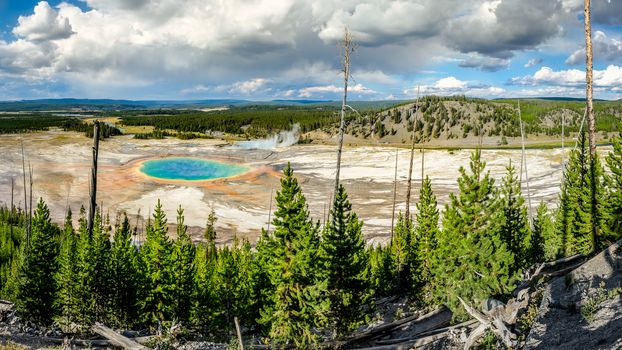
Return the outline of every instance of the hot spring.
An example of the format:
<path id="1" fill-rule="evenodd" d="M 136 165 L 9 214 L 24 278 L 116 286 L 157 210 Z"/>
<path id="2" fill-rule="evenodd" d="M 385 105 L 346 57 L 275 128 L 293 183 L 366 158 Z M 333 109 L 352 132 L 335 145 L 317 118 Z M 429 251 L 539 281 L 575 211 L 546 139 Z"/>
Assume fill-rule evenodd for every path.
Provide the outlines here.
<path id="1" fill-rule="evenodd" d="M 197 158 L 181 157 L 172 157 L 170 158 L 157 159 L 145 161 L 140 168 L 141 172 L 151 177 L 168 180 L 176 180 L 195 181 L 217 179 L 229 177 L 241 174 L 249 170 L 249 168 L 244 166 Z"/>

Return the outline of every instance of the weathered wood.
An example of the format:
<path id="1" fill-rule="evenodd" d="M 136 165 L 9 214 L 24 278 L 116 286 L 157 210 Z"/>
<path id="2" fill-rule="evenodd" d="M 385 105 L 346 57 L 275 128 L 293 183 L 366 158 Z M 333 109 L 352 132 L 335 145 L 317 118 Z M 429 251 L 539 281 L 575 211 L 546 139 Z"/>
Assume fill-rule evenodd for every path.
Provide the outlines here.
<path id="1" fill-rule="evenodd" d="M 423 333 L 412 339 L 402 341 L 398 343 L 385 345 L 374 346 L 360 349 L 361 350 L 407 350 L 421 347 L 433 343 L 446 337 L 449 335 L 451 330 L 464 327 L 468 329 L 475 328 L 478 323 L 472 320 L 457 325 L 429 332 Z"/>
<path id="2" fill-rule="evenodd" d="M 136 350 L 145 350 L 150 349 L 135 341 L 124 336 L 101 324 L 96 324 L 91 327 L 92 331 L 100 335 L 109 340 L 111 344 L 125 349 Z"/>
<path id="3" fill-rule="evenodd" d="M 92 151 L 92 167 L 91 171 L 90 192 L 90 201 L 87 228 L 88 233 L 92 235 L 94 217 L 96 208 L 96 200 L 97 178 L 97 164 L 98 158 L 99 136 L 99 132 L 100 128 L 99 121 L 95 120 L 94 123 L 93 148 Z"/>
<path id="4" fill-rule="evenodd" d="M 459 300 L 465 309 L 467 313 L 481 323 L 470 335 L 465 344 L 464 350 L 468 350 L 474 344 L 475 344 L 478 338 L 484 335 L 486 330 L 489 329 L 499 337 L 508 348 L 513 348 L 516 342 L 516 335 L 509 331 L 498 313 L 493 317 L 489 317 L 476 310 L 467 304 L 462 298 L 458 297 Z"/>
<path id="5" fill-rule="evenodd" d="M 409 171 L 408 175 L 407 184 L 406 203 L 404 219 L 408 228 L 410 225 L 410 200 L 411 196 L 412 176 L 414 156 L 414 152 L 416 141 L 415 137 L 416 127 L 415 129 L 416 123 L 416 114 L 418 110 L 419 98 L 419 85 L 417 91 L 417 97 L 415 106 L 415 110 L 413 118 L 413 124 L 411 150 L 409 167 Z"/>
<path id="6" fill-rule="evenodd" d="M 344 86 L 343 93 L 342 106 L 340 116 L 340 122 L 339 129 L 336 171 L 334 195 L 336 198 L 339 188 L 341 159 L 345 129 L 345 118 L 347 102 L 348 84 L 350 73 L 350 58 L 351 54 L 354 50 L 351 33 L 345 27 L 344 34 L 344 39 L 342 43 L 344 51 L 343 62 Z"/>
<path id="7" fill-rule="evenodd" d="M 240 327 L 237 316 L 235 317 L 234 318 L 234 322 L 238 339 L 239 345 L 240 350 L 244 350 L 244 345 L 241 332 Z"/>
<path id="8" fill-rule="evenodd" d="M 389 333 L 398 327 L 413 323 L 421 327 L 416 332 L 423 333 L 448 324 L 451 320 L 452 315 L 451 311 L 445 308 L 441 308 L 420 317 L 415 315 L 387 324 L 359 333 L 347 338 L 340 342 L 341 347 L 342 346 L 370 339 L 378 335 Z"/>
<path id="9" fill-rule="evenodd" d="M 395 161 L 394 179 L 393 200 L 392 210 L 391 227 L 391 241 L 393 240 L 394 234 L 394 227 L 396 203 L 397 187 L 397 176 L 398 162 L 398 158 L 399 150 L 396 150 Z"/>
<path id="10" fill-rule="evenodd" d="M 24 148 L 23 141 L 21 142 L 22 166 L 23 183 L 24 197 L 24 212 L 27 216 L 28 211 L 27 196 L 26 174 L 25 165 L 25 161 Z M 30 239 L 30 233 L 28 225 L 28 222 L 26 222 L 26 244 L 29 245 Z"/>

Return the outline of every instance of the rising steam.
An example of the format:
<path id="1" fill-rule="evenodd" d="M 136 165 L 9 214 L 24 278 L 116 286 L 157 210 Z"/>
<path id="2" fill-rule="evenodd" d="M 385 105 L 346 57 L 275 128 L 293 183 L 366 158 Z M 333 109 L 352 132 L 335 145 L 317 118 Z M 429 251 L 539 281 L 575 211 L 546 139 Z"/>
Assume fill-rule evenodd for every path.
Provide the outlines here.
<path id="1" fill-rule="evenodd" d="M 285 131 L 285 130 L 266 138 L 262 139 L 243 141 L 236 142 L 232 147 L 238 149 L 272 149 L 291 146 L 297 143 L 299 139 L 300 133 L 300 128 L 299 124 L 294 124 L 290 130 Z"/>

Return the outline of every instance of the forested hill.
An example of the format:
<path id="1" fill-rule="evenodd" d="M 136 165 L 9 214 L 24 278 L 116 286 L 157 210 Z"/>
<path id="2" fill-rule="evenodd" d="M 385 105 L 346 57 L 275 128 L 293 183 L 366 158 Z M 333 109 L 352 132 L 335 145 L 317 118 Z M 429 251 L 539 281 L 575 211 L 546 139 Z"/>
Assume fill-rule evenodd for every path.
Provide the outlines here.
<path id="1" fill-rule="evenodd" d="M 453 97 L 438 97 L 432 96 L 423 98 L 418 104 L 414 101 L 402 104 L 377 112 L 352 116 L 347 131 L 353 142 L 367 140 L 388 143 L 406 143 L 410 138 L 414 127 L 417 142 L 446 143 L 455 143 L 475 141 L 481 138 L 493 139 L 499 145 L 507 144 L 508 139 L 520 137 L 519 100 L 484 100 Z M 567 137 L 579 131 L 583 118 L 585 102 L 569 100 L 527 99 L 520 101 L 520 110 L 526 136 L 542 141 L 560 138 L 562 131 L 562 120 L 564 125 L 564 131 Z M 607 141 L 617 129 L 617 125 L 622 119 L 622 103 L 615 101 L 597 101 L 595 105 L 596 125 L 601 141 Z M 336 133 L 335 129 L 328 133 Z"/>
<path id="2" fill-rule="evenodd" d="M 105 118 L 110 125 L 115 124 L 126 133 L 135 134 L 140 138 L 173 136 L 184 137 L 201 137 L 225 134 L 246 138 L 258 138 L 289 128 L 294 124 L 298 124 L 302 133 L 301 143 L 335 143 L 338 128 L 340 103 L 332 101 L 276 101 L 248 104 L 248 101 L 211 101 L 213 108 L 199 108 L 194 105 L 183 105 L 167 106 L 164 101 L 135 109 L 121 101 L 100 100 L 101 104 L 117 102 L 118 109 L 80 112 L 71 109 L 72 115 L 55 112 L 28 111 L 0 113 L 0 133 L 27 132 L 56 127 L 66 128 L 68 119 L 94 118 Z M 517 146 L 520 142 L 520 121 L 518 112 L 519 100 L 494 100 L 472 99 L 458 96 L 450 97 L 427 96 L 418 101 L 371 101 L 350 103 L 354 110 L 347 109 L 346 142 L 352 144 L 409 144 L 414 131 L 416 141 L 435 146 L 460 147 L 482 143 L 488 146 Z M 568 99 L 520 99 L 520 108 L 527 144 L 532 146 L 553 144 L 560 141 L 563 126 L 566 137 L 576 136 L 583 119 L 584 101 Z M 595 111 L 599 142 L 609 142 L 622 118 L 622 101 L 595 101 Z M 84 101 L 78 100 L 67 100 L 77 106 Z M 216 103 L 230 103 L 225 108 Z"/>

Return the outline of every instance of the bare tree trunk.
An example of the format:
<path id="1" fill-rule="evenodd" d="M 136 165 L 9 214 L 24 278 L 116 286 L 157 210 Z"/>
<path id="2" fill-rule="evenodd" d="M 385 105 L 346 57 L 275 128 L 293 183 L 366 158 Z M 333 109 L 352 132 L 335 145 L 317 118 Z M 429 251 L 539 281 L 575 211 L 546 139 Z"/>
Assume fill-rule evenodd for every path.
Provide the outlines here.
<path id="1" fill-rule="evenodd" d="M 93 148 L 92 151 L 93 152 L 92 165 L 91 179 L 90 186 L 90 200 L 88 222 L 88 227 L 87 225 L 89 235 L 92 234 L 93 229 L 93 225 L 96 207 L 97 203 L 96 204 L 97 169 L 98 152 L 99 140 L 99 130 L 100 128 L 99 121 L 95 120 L 94 123 Z"/>
<path id="2" fill-rule="evenodd" d="M 10 232 L 12 238 L 13 236 L 13 227 L 14 221 L 13 223 L 14 205 L 14 177 L 11 177 L 11 200 L 9 216 L 9 220 Z"/>
<path id="3" fill-rule="evenodd" d="M 526 184 L 526 188 L 527 192 L 526 193 L 528 201 L 528 221 L 531 226 L 532 219 L 532 209 L 530 192 L 529 175 L 528 177 L 527 163 L 525 153 L 524 130 L 521 111 L 520 106 L 520 101 L 518 101 L 518 111 L 519 121 L 521 136 L 521 165 L 520 167 L 521 171 L 519 183 L 522 187 L 522 179 L 523 169 L 524 169 Z"/>
<path id="4" fill-rule="evenodd" d="M 33 191 L 32 193 L 33 188 L 32 169 L 30 162 L 29 163 L 29 186 L 30 184 L 29 191 L 29 207 L 28 224 L 29 230 L 31 230 L 32 224 L 33 201 Z"/>
<path id="5" fill-rule="evenodd" d="M 419 85 L 417 91 L 417 97 L 415 106 L 415 110 L 412 123 L 413 124 L 411 149 L 409 170 L 407 182 L 406 205 L 405 211 L 405 215 L 404 220 L 408 228 L 410 225 L 410 202 L 412 182 L 412 176 L 414 156 L 414 152 L 416 141 L 415 134 L 416 130 L 415 125 L 416 127 L 416 114 L 418 110 L 419 98 Z"/>
<path id="6" fill-rule="evenodd" d="M 348 81 L 350 73 L 350 56 L 354 49 L 351 36 L 351 35 L 346 27 L 342 44 L 344 50 L 343 63 L 344 83 L 344 87 L 342 103 L 340 123 L 339 132 L 339 136 L 337 156 L 336 174 L 334 195 L 336 198 L 339 187 L 340 176 L 341 158 L 345 128 L 345 117 L 347 101 Z"/>
<path id="7" fill-rule="evenodd" d="M 593 108 L 593 56 L 592 49 L 591 26 L 590 18 L 591 16 L 590 10 L 591 0 L 584 0 L 585 37 L 586 47 L 586 104 L 588 123 L 589 142 L 590 152 L 590 170 L 592 178 L 591 185 L 591 201 L 592 223 L 593 249 L 597 250 L 599 237 L 598 231 L 598 221 L 596 183 L 595 173 L 596 151 L 595 128 L 595 120 Z"/>
<path id="8" fill-rule="evenodd" d="M 397 176 L 398 160 L 398 156 L 399 150 L 396 150 L 395 163 L 394 181 L 393 202 L 392 211 L 391 232 L 391 241 L 393 240 L 394 234 L 394 226 L 395 216 L 396 202 L 397 182 Z"/>
<path id="9" fill-rule="evenodd" d="M 22 152 L 22 172 L 23 178 L 24 200 L 24 215 L 28 215 L 27 191 L 26 179 L 25 162 L 24 148 L 23 142 L 23 140 L 21 144 Z M 28 247 L 30 240 L 30 229 L 28 225 L 28 221 L 25 222 L 26 228 L 26 241 Z"/>

